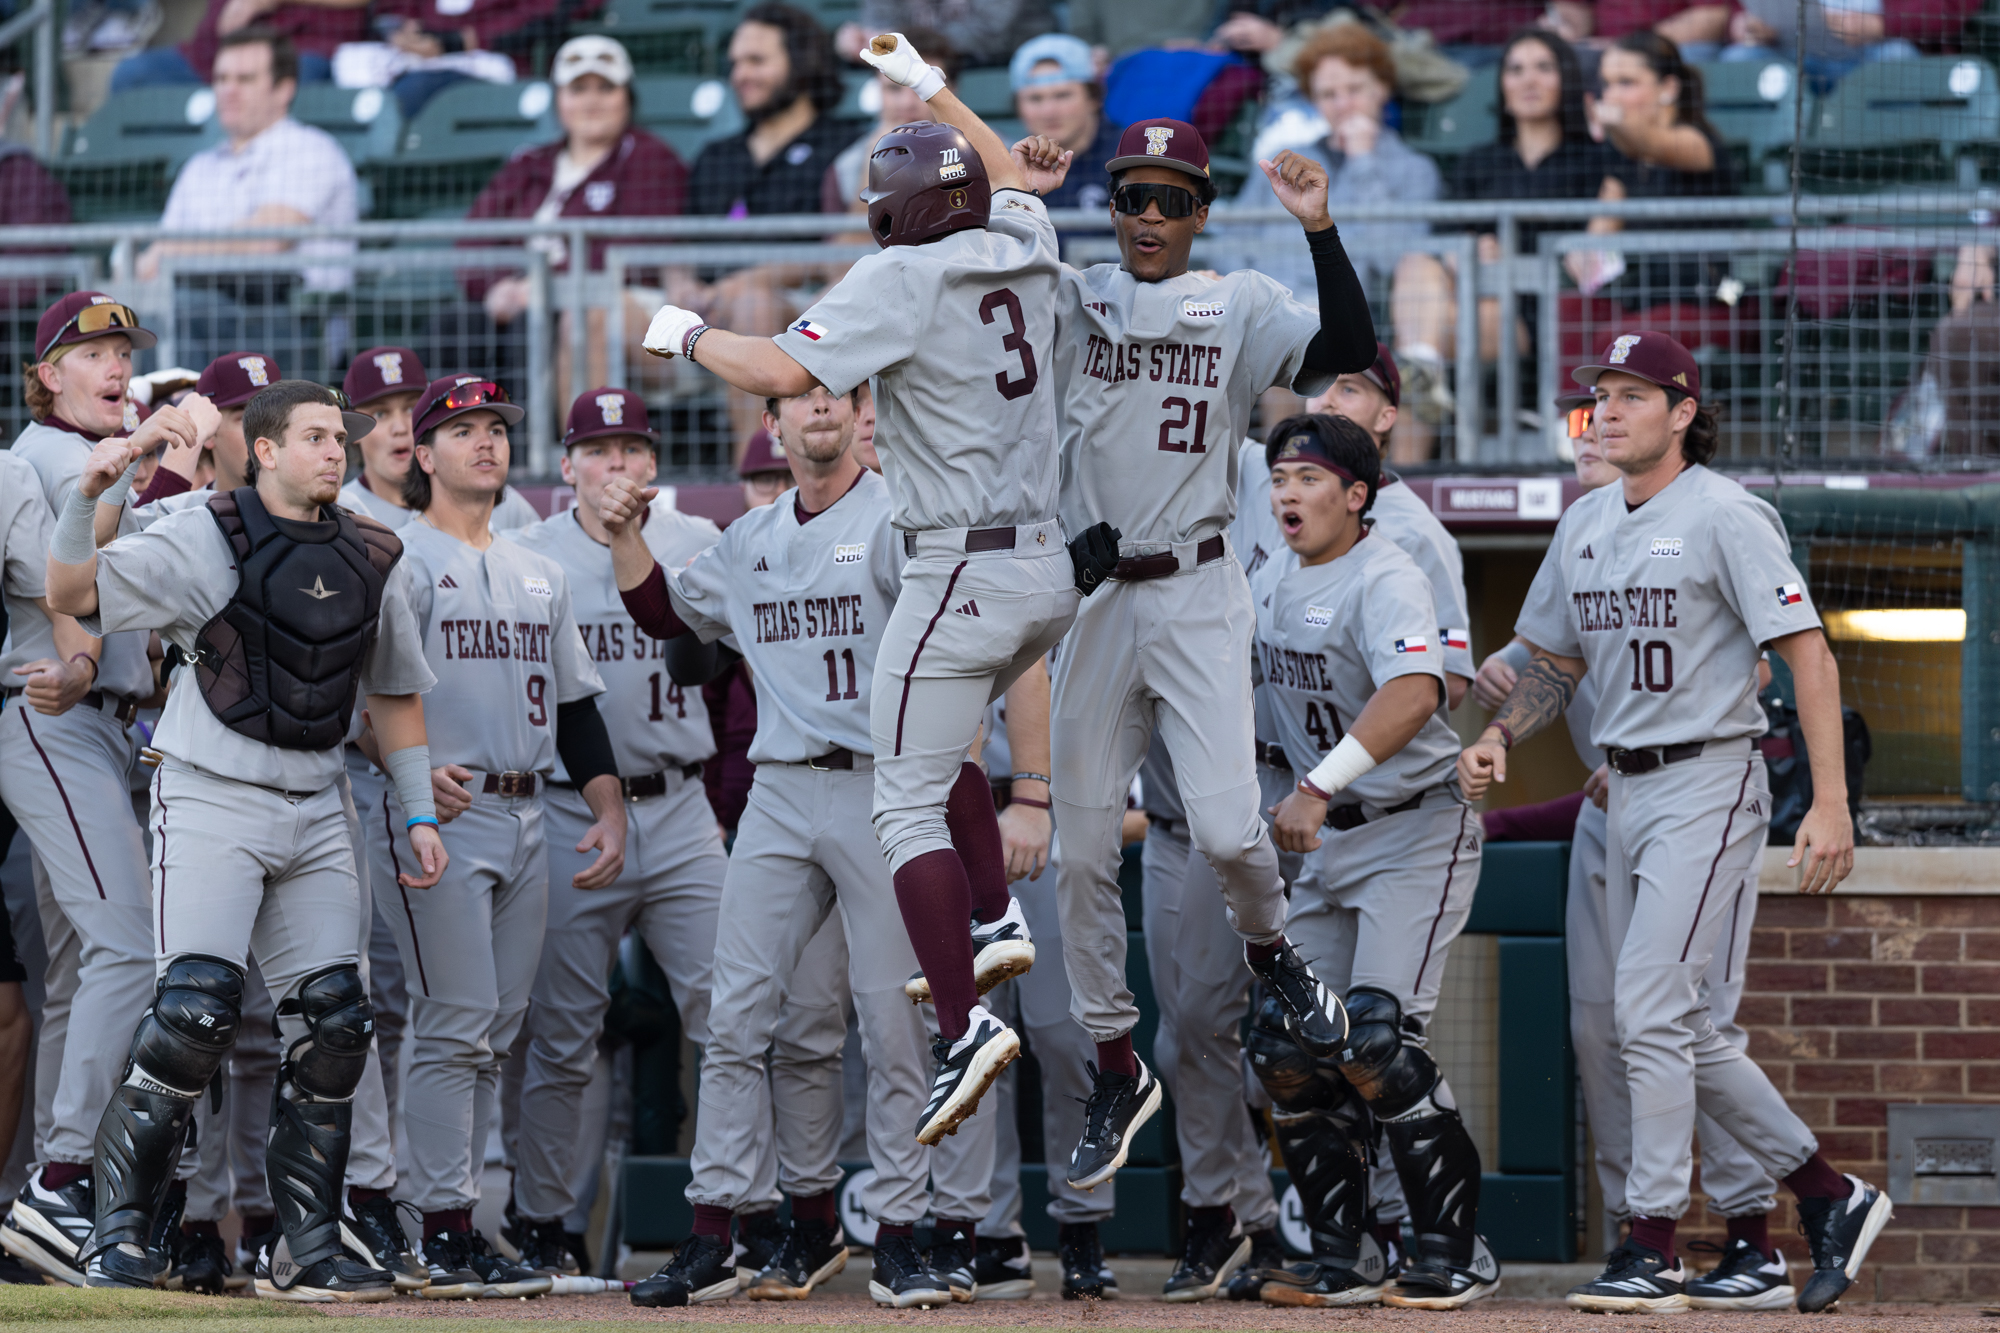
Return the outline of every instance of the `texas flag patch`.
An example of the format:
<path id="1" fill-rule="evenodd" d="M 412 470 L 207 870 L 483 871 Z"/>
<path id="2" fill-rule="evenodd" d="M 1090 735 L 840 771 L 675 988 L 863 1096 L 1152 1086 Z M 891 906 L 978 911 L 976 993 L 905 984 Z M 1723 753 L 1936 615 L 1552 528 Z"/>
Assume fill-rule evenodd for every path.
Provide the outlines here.
<path id="1" fill-rule="evenodd" d="M 1789 606 L 1801 603 L 1803 599 L 1803 593 L 1802 586 L 1797 583 L 1789 583 L 1776 588 L 1777 599 L 1780 606 Z"/>
<path id="2" fill-rule="evenodd" d="M 1427 651 L 1427 639 L 1422 636 L 1413 636 L 1397 639 L 1394 645 L 1395 651 L 1400 654 L 1407 653 L 1423 653 Z"/>
<path id="3" fill-rule="evenodd" d="M 827 328 L 806 318 L 801 318 L 790 327 L 790 331 L 798 333 L 813 341 L 817 341 L 823 338 L 828 332 Z"/>
<path id="4" fill-rule="evenodd" d="M 1448 650 L 1469 650 L 1469 630 L 1462 628 L 1440 627 L 1440 634 L 1443 646 Z"/>

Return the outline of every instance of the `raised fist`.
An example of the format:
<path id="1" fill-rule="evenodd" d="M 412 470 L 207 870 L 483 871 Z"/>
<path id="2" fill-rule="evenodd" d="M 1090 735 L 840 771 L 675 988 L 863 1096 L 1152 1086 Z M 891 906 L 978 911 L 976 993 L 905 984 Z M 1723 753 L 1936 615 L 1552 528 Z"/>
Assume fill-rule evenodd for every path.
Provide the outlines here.
<path id="1" fill-rule="evenodd" d="M 906 37 L 899 33 L 886 33 L 873 38 L 869 46 L 858 53 L 861 60 L 874 68 L 890 82 L 913 89 L 926 102 L 946 85 L 943 73 L 926 62 Z"/>

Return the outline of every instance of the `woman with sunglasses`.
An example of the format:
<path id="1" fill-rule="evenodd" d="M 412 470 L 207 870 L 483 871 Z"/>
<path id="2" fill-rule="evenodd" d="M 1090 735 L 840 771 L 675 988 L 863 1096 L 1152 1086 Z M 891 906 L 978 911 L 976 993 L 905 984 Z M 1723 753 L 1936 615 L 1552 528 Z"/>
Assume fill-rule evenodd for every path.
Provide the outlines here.
<path id="1" fill-rule="evenodd" d="M 13 649 L 0 663 L 0 797 L 30 837 L 38 857 L 37 891 L 48 936 L 48 997 L 38 1053 L 35 1170 L 0 1232 L 0 1247 L 46 1273 L 81 1285 L 77 1248 L 93 1225 L 93 1131 L 124 1070 L 132 1023 L 153 997 L 155 973 L 147 853 L 128 785 L 133 743 L 127 729 L 140 703 L 157 692 L 144 630 L 90 638 L 72 618 L 48 612 L 46 601 L 7 597 Z M 24 371 L 25 398 L 35 421 L 20 433 L 8 453 L 31 465 L 52 511 L 62 512 L 97 441 L 121 433 L 133 353 L 156 343 L 131 308 L 102 293 L 78 291 L 44 312 L 35 331 L 35 361 Z M 197 448 L 213 435 L 220 418 L 204 399 L 158 408 L 131 437 L 135 446 Z M 127 513 L 119 531 L 137 526 Z"/>

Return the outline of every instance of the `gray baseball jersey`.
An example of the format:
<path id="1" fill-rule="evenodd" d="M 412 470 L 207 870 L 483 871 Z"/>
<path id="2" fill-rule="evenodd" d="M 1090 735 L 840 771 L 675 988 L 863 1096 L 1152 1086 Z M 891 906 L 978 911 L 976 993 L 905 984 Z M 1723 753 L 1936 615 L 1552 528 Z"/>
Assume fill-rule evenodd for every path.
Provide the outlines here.
<path id="1" fill-rule="evenodd" d="M 794 490 L 738 519 L 685 569 L 667 568 L 675 613 L 707 642 L 731 633 L 759 682 L 757 731 L 747 755 L 755 763 L 799 763 L 839 748 L 871 755 L 869 712 L 877 650 L 901 587 L 901 539 L 892 527 L 890 489 L 880 476 L 864 471 L 847 495 L 801 524 Z"/>
<path id="2" fill-rule="evenodd" d="M 1040 199 L 1020 191 L 998 190 L 987 227 L 954 233 L 923 245 L 893 245 L 862 259 L 775 342 L 834 393 L 845 393 L 872 376 L 879 421 L 875 441 L 894 500 L 894 525 L 912 531 L 1033 524 L 1056 517 L 1059 485 L 1056 398 L 1049 362 L 1056 345 L 1055 297 L 1059 267 L 1056 232 Z"/>
<path id="3" fill-rule="evenodd" d="M 1636 748 L 1762 735 L 1766 717 L 1756 699 L 1756 662 L 1763 644 L 1820 624 L 1777 512 L 1736 483 L 1703 467 L 1690 466 L 1643 506 L 1628 511 L 1621 487 L 1608 486 L 1584 496 L 1563 516 L 1516 624 L 1517 633 L 1555 654 L 1583 658 L 1601 688 L 1591 739 L 1602 747 Z"/>
<path id="4" fill-rule="evenodd" d="M 1309 396 L 1322 390 L 1334 377 L 1304 372 L 1304 351 L 1319 329 L 1320 318 L 1269 277 L 1245 269 L 1217 279 L 1193 273 L 1149 284 L 1108 262 L 1080 272 L 1066 267 L 1057 291 L 1058 337 L 1053 363 L 1059 398 L 1063 466 L 1061 513 L 1067 532 L 1077 533 L 1102 520 L 1118 528 L 1125 543 L 1156 544 L 1205 540 L 1228 526 L 1236 503 L 1237 452 L 1231 445 L 1244 433 L 1261 392 L 1282 385 Z"/>
<path id="5" fill-rule="evenodd" d="M 1262 442 L 1246 437 L 1238 447 L 1238 477 L 1235 515 L 1230 525 L 1231 543 L 1248 576 L 1253 579 L 1266 562 L 1288 549 L 1270 504 L 1270 474 L 1265 462 L 1265 448 Z"/>
<path id="6" fill-rule="evenodd" d="M 30 463 L 39 477 L 51 513 L 60 513 L 94 446 L 82 436 L 38 422 L 24 428 L 10 447 L 10 453 Z M 155 692 L 153 670 L 147 655 L 148 637 L 143 631 L 114 634 L 104 640 L 100 655 L 97 687 L 107 694 L 147 696 Z M 120 520 L 119 535 L 138 530 L 128 510 Z"/>
<path id="7" fill-rule="evenodd" d="M 80 622 L 91 634 L 158 630 L 164 639 L 191 653 L 201 629 L 231 601 L 239 584 L 232 551 L 211 514 L 203 508 L 189 508 L 163 519 L 148 530 L 117 539 L 98 551 L 98 612 Z M 152 746 L 186 766 L 216 776 L 284 791 L 318 791 L 334 783 L 345 768 L 340 746 L 320 751 L 282 749 L 251 740 L 221 724 L 191 681 L 183 680 L 170 692 Z M 362 671 L 361 694 L 405 695 L 426 692 L 437 681 L 425 660 L 404 581 L 393 572 L 384 590 L 376 638 Z"/>
<path id="8" fill-rule="evenodd" d="M 351 511 L 372 518 L 393 530 L 399 530 L 415 518 L 417 511 L 390 503 L 372 491 L 357 474 L 341 488 L 338 503 Z M 498 500 L 489 522 L 490 529 L 496 533 L 526 528 L 542 521 L 541 516 L 518 490 L 507 486 Z"/>
<path id="9" fill-rule="evenodd" d="M 425 700 L 425 718 L 432 760 L 489 772 L 522 771 L 551 772 L 557 761 L 554 729 L 558 705 L 603 693 L 604 686 L 577 633 L 568 580 L 557 562 L 497 535 L 483 552 L 418 521 L 400 531 L 406 549 L 394 577 L 401 580 L 438 685 Z"/>
<path id="10" fill-rule="evenodd" d="M 705 760 L 716 752 L 707 711 L 699 692 L 676 685 L 666 671 L 664 642 L 644 635 L 625 610 L 614 577 L 610 549 L 586 533 L 572 510 L 515 533 L 512 540 L 559 563 L 569 577 L 573 611 L 584 651 L 595 665 L 607 691 L 597 702 L 610 734 L 619 772 L 627 777 L 658 773 Z M 720 530 L 710 521 L 670 511 L 648 510 L 642 530 L 647 544 L 663 568 L 676 569 L 720 540 Z M 567 778 L 558 762 L 556 779 Z"/>
<path id="11" fill-rule="evenodd" d="M 1372 696 L 1390 680 L 1419 673 L 1443 680 L 1443 662 L 1435 642 L 1436 612 L 1428 580 L 1400 548 L 1369 530 L 1347 553 L 1325 564 L 1303 568 L 1291 554 L 1265 567 L 1252 590 L 1257 607 L 1257 653 L 1270 694 L 1278 741 L 1301 776 L 1337 744 Z M 1383 808 L 1394 806 L 1448 778 L 1461 748 L 1442 699 L 1433 715 L 1405 747 L 1344 789 L 1360 800 Z"/>
<path id="12" fill-rule="evenodd" d="M 1438 638 L 1442 646 L 1444 671 L 1470 680 L 1477 673 L 1470 651 L 1468 602 L 1465 590 L 1462 555 L 1455 540 L 1431 510 L 1396 474 L 1385 468 L 1369 514 L 1379 535 L 1387 537 L 1411 556 L 1429 580 L 1439 619 Z"/>
<path id="13" fill-rule="evenodd" d="M 7 639 L 4 654 L 0 654 L 0 683 L 13 686 L 23 679 L 12 674 L 14 667 L 57 655 L 49 618 L 35 602 L 46 595 L 46 561 L 54 520 L 33 467 L 10 451 L 0 451 L 0 593 L 7 614 Z"/>
<path id="14" fill-rule="evenodd" d="M 142 530 L 149 528 L 164 518 L 188 508 L 203 505 L 214 495 L 213 485 L 205 486 L 162 498 L 144 505 L 129 506 L 128 511 L 136 525 Z"/>

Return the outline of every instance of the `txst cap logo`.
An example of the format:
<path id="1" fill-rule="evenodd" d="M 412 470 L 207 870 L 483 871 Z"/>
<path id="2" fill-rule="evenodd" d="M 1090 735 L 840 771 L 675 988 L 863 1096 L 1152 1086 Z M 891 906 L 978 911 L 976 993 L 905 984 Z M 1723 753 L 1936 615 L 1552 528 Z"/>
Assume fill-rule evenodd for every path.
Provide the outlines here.
<path id="1" fill-rule="evenodd" d="M 1281 447 L 1277 456 L 1278 462 L 1298 458 L 1305 448 L 1315 442 L 1310 435 L 1298 434 L 1287 439 Z"/>
<path id="2" fill-rule="evenodd" d="M 256 387 L 267 387 L 270 381 L 265 359 L 259 356 L 249 356 L 238 359 L 237 365 L 246 372 L 250 383 Z"/>
<path id="3" fill-rule="evenodd" d="M 1171 127 L 1161 126 L 1149 126 L 1145 131 L 1147 142 L 1147 154 L 1151 156 L 1165 156 L 1174 131 Z"/>
<path id="4" fill-rule="evenodd" d="M 123 401 L 121 423 L 124 430 L 128 432 L 135 431 L 141 423 L 137 403 L 127 398 Z"/>
<path id="5" fill-rule="evenodd" d="M 1607 363 L 1616 365 L 1625 364 L 1631 352 L 1640 342 L 1640 335 L 1622 335 L 1615 339 L 1607 359 Z"/>
<path id="6" fill-rule="evenodd" d="M 400 384 L 404 382 L 404 373 L 402 367 L 402 354 L 393 352 L 378 354 L 372 358 L 372 362 L 377 369 L 384 385 Z"/>
<path id="7" fill-rule="evenodd" d="M 613 392 L 596 395 L 594 401 L 600 412 L 603 424 L 607 426 L 622 425 L 624 420 L 624 400 L 622 396 Z"/>

